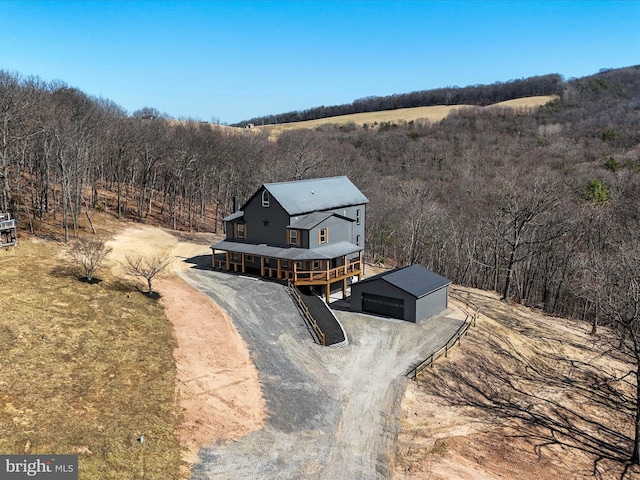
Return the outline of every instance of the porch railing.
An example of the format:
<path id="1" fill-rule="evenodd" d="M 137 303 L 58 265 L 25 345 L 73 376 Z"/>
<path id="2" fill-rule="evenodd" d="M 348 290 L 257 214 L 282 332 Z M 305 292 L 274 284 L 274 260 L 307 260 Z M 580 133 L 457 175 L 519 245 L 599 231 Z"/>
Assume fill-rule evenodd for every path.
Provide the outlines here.
<path id="1" fill-rule="evenodd" d="M 301 283 L 324 282 L 357 274 L 361 272 L 361 262 L 358 260 L 347 264 L 329 269 L 321 270 L 313 270 L 307 271 L 294 269 L 293 276 L 294 283 Z"/>

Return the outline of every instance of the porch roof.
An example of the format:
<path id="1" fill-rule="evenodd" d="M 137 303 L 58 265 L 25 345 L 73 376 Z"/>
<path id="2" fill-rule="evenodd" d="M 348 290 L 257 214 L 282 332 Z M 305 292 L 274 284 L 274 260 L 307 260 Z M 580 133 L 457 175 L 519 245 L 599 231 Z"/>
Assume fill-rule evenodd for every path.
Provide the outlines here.
<path id="1" fill-rule="evenodd" d="M 349 242 L 344 241 L 334 244 L 326 245 L 313 249 L 305 249 L 293 247 L 279 247 L 262 244 L 255 244 L 224 241 L 212 245 L 212 250 L 217 250 L 228 251 L 236 253 L 289 260 L 293 261 L 302 260 L 327 260 L 358 252 L 364 249 Z"/>

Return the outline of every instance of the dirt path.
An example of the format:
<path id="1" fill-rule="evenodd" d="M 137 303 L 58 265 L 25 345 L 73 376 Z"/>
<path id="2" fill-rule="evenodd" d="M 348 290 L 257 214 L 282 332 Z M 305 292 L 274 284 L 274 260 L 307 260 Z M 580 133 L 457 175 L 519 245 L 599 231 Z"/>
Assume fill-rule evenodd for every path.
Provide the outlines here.
<path id="1" fill-rule="evenodd" d="M 212 235 L 192 235 L 182 242 L 172 234 L 155 227 L 137 225 L 126 229 L 107 244 L 113 249 L 110 256 L 116 270 L 127 254 L 138 254 L 142 255 L 165 251 L 174 259 L 169 270 L 154 280 L 154 289 L 160 293 L 167 317 L 173 323 L 177 346 L 174 353 L 177 366 L 176 400 L 178 412 L 183 418 L 178 434 L 182 445 L 187 447 L 182 459 L 190 464 L 196 462 L 198 450 L 219 440 L 227 441 L 234 440 L 260 428 L 264 423 L 264 406 L 256 369 L 251 360 L 246 345 L 238 333 L 228 315 L 213 302 L 211 298 L 186 283 L 179 274 L 194 265 L 187 260 L 209 255 Z"/>

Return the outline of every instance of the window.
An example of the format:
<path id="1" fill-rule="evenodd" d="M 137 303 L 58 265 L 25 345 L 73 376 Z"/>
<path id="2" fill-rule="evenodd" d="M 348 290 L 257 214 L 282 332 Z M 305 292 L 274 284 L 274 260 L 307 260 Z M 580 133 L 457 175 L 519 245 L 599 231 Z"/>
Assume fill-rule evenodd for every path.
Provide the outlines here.
<path id="1" fill-rule="evenodd" d="M 269 193 L 267 190 L 263 190 L 262 195 L 262 206 L 265 207 L 269 207 Z"/>
<path id="2" fill-rule="evenodd" d="M 328 228 L 324 228 L 319 230 L 319 244 L 324 244 L 328 242 Z"/>
<path id="3" fill-rule="evenodd" d="M 320 261 L 318 260 L 314 260 L 313 265 L 313 269 L 315 270 L 319 270 L 320 268 Z"/>
<path id="4" fill-rule="evenodd" d="M 245 224 L 237 224 L 237 238 L 244 239 L 245 237 Z"/>
<path id="5" fill-rule="evenodd" d="M 359 246 L 360 246 L 360 240 L 361 242 L 360 237 L 361 237 L 360 235 L 356 235 L 356 245 Z"/>
<path id="6" fill-rule="evenodd" d="M 231 256 L 231 260 L 235 262 L 240 261 L 240 258 L 239 254 L 235 253 L 232 253 Z"/>
<path id="7" fill-rule="evenodd" d="M 249 263 L 253 263 L 254 260 L 252 255 L 245 255 L 245 261 Z"/>
<path id="8" fill-rule="evenodd" d="M 298 245 L 298 230 L 292 229 L 290 229 L 289 232 L 289 244 L 292 245 Z"/>
<path id="9" fill-rule="evenodd" d="M 288 269 L 289 267 L 289 261 L 287 260 L 282 260 L 281 263 L 281 267 L 284 269 Z"/>
<path id="10" fill-rule="evenodd" d="M 361 213 L 360 209 L 357 209 L 356 212 L 356 224 L 359 225 L 360 225 L 361 219 Z"/>
<path id="11" fill-rule="evenodd" d="M 297 270 L 302 270 L 303 268 L 303 262 L 301 261 L 296 261 L 295 264 Z"/>

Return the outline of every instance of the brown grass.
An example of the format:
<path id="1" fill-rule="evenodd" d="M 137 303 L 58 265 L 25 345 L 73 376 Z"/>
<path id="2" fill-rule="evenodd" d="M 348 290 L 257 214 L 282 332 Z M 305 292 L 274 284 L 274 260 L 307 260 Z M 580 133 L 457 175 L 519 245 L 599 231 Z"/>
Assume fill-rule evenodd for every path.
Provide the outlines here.
<path id="1" fill-rule="evenodd" d="M 321 126 L 330 124 L 341 125 L 352 123 L 358 126 L 366 125 L 371 126 L 385 122 L 395 123 L 415 121 L 427 121 L 433 123 L 437 122 L 445 118 L 453 111 L 465 108 L 475 108 L 469 105 L 456 105 L 454 106 L 435 106 L 408 108 L 383 111 L 353 114 L 299 122 L 274 125 L 256 126 L 255 129 L 259 130 L 266 129 L 274 138 L 283 131 L 293 129 L 315 129 Z M 534 108 L 545 104 L 558 97 L 552 96 L 535 96 L 501 102 L 486 108 L 497 106 L 520 108 Z"/>
<path id="2" fill-rule="evenodd" d="M 477 325 L 462 341 L 462 345 L 421 373 L 417 382 L 410 382 L 403 402 L 401 415 L 402 431 L 398 439 L 395 478 L 442 480 L 470 478 L 481 480 L 501 478 L 531 480 L 560 479 L 639 479 L 640 469 L 629 464 L 632 449 L 635 378 L 628 374 L 633 366 L 616 351 L 615 343 L 604 329 L 595 337 L 590 335 L 587 323 L 551 317 L 523 307 L 506 305 L 491 293 L 469 289 L 469 297 L 477 305 L 482 305 Z"/>
<path id="3" fill-rule="evenodd" d="M 158 303 L 139 293 L 131 282 L 112 276 L 106 268 L 98 272 L 103 281 L 97 284 L 83 283 L 71 274 L 67 262 L 55 254 L 65 248 L 63 244 L 22 238 L 17 248 L 0 251 L 0 283 L 3 287 L 0 297 L 0 343 L 2 347 L 0 377 L 0 453 L 79 453 L 79 478 L 100 480 L 139 478 L 174 479 L 179 477 L 180 449 L 175 434 L 174 396 L 175 368 L 172 353 L 175 344 L 171 327 Z M 143 434 L 146 440 L 141 444 L 136 439 Z"/>

